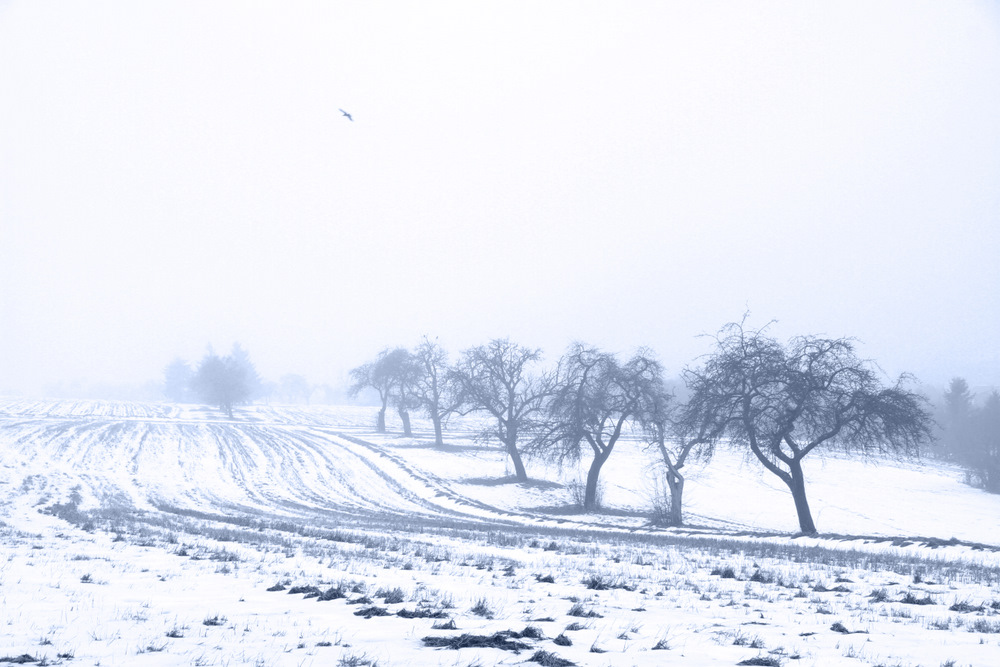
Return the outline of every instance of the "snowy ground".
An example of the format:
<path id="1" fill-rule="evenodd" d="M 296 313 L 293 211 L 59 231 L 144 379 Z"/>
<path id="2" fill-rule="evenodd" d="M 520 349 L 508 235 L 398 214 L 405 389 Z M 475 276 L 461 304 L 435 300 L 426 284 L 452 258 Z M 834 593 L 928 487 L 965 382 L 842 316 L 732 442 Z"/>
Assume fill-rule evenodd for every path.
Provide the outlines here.
<path id="1" fill-rule="evenodd" d="M 1000 665 L 1000 554 L 1000 499 L 962 485 L 960 471 L 921 463 L 867 464 L 835 458 L 807 462 L 808 491 L 819 530 L 853 538 L 790 538 L 796 526 L 791 499 L 779 483 L 730 452 L 688 473 L 686 531 L 666 531 L 649 526 L 648 510 L 657 487 L 653 460 L 633 443 L 626 443 L 604 467 L 603 514 L 583 514 L 572 509 L 577 470 L 560 470 L 529 460 L 530 485 L 498 484 L 510 472 L 502 455 L 474 444 L 468 422 L 450 433 L 446 449 L 432 448 L 426 429 L 409 438 L 374 434 L 372 408 L 258 406 L 239 411 L 234 421 L 197 406 L 0 399 L 0 661 L 101 665 L 451 665 L 533 664 L 626 665 L 690 664 L 877 665 Z"/>

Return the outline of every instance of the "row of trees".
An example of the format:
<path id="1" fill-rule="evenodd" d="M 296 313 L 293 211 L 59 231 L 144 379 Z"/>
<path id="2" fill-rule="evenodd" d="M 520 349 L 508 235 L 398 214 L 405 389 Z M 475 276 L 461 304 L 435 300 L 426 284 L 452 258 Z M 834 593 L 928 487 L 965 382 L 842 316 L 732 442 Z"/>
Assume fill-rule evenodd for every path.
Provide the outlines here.
<path id="1" fill-rule="evenodd" d="M 1000 493 L 1000 393 L 993 391 L 979 404 L 964 378 L 955 377 L 944 394 L 939 416 L 941 453 L 947 458 L 964 466 L 968 473 L 968 482 L 993 493 Z"/>
<path id="2" fill-rule="evenodd" d="M 352 371 L 354 395 L 369 387 L 377 392 L 381 402 L 376 429 L 385 432 L 385 414 L 390 405 L 399 412 L 405 435 L 411 435 L 409 412 L 419 409 L 433 421 L 436 443 L 443 443 L 442 427 L 450 415 L 481 413 L 490 417 L 481 439 L 499 443 L 510 458 L 518 481 L 528 481 L 524 456 L 545 456 L 564 464 L 590 457 L 584 497 L 585 510 L 596 510 L 600 472 L 624 434 L 635 435 L 662 460 L 671 497 L 670 523 L 681 524 L 685 464 L 694 457 L 708 460 L 722 442 L 743 449 L 790 488 L 802 533 L 816 533 L 806 494 L 802 460 L 818 448 L 835 448 L 863 456 L 891 454 L 913 455 L 931 438 L 932 420 L 923 398 L 909 388 L 906 375 L 887 386 L 874 365 L 857 357 L 852 339 L 802 336 L 781 344 L 763 329 L 749 329 L 744 321 L 728 324 L 716 334 L 714 350 L 701 363 L 682 372 L 687 399 L 679 402 L 666 385 L 662 366 L 648 349 L 641 349 L 628 359 L 582 344 L 573 344 L 550 372 L 538 368 L 542 353 L 502 338 L 464 351 L 453 365 L 436 342 L 425 339 L 416 349 L 392 348 Z"/>

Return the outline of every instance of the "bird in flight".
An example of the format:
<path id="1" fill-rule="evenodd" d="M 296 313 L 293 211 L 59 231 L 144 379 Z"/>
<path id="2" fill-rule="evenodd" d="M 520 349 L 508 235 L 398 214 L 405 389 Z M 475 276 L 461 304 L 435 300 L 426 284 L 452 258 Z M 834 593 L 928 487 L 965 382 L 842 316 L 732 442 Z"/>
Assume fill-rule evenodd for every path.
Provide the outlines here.
<path id="1" fill-rule="evenodd" d="M 342 114 L 342 115 L 352 122 L 353 122 L 353 119 L 351 114 L 342 109 L 338 109 Z"/>

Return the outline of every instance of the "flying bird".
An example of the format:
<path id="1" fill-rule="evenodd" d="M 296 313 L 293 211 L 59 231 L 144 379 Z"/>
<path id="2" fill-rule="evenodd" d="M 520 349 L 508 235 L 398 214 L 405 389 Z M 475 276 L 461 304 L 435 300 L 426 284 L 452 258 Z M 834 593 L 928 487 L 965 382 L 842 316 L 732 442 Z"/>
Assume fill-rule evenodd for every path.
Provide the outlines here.
<path id="1" fill-rule="evenodd" d="M 339 109 L 343 116 L 347 118 L 349 121 L 353 122 L 353 119 L 351 114 L 342 109 Z"/>

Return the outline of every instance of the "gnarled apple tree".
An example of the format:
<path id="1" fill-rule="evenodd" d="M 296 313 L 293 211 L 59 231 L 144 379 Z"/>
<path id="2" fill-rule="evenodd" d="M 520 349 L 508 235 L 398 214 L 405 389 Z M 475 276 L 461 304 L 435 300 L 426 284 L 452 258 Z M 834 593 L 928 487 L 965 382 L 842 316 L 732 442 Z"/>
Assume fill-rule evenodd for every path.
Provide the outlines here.
<path id="1" fill-rule="evenodd" d="M 701 368 L 685 371 L 685 380 L 692 392 L 688 403 L 702 415 L 712 415 L 718 437 L 746 450 L 790 488 L 802 534 L 817 533 L 807 499 L 802 460 L 818 448 L 839 450 L 861 456 L 890 455 L 914 455 L 930 440 L 932 420 L 923 397 L 907 388 L 907 376 L 886 387 L 875 364 L 857 357 L 852 339 L 799 336 L 784 344 L 765 334 L 764 329 L 748 330 L 743 322 L 726 324 L 715 337 L 716 346 Z"/>

